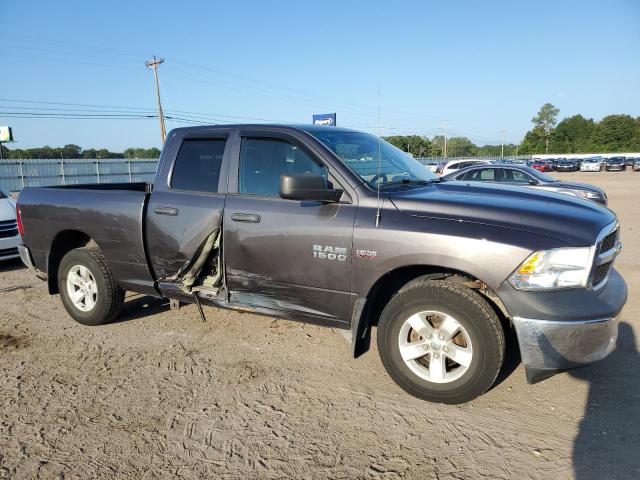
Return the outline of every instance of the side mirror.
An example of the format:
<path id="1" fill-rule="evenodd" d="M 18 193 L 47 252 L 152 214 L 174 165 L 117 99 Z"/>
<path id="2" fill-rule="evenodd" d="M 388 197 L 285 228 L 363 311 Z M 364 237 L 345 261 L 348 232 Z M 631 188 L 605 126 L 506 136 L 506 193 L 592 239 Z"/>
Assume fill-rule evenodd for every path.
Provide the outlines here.
<path id="1" fill-rule="evenodd" d="M 282 175 L 280 179 L 280 190 L 279 194 L 281 198 L 294 200 L 309 201 L 317 201 L 331 203 L 335 203 L 339 201 L 342 195 L 342 190 L 332 189 L 327 188 L 325 179 L 321 175 L 305 174 L 291 174 L 289 175 Z"/>
<path id="2" fill-rule="evenodd" d="M 539 183 L 538 181 L 531 179 L 533 180 L 529 180 L 528 184 L 531 185 L 538 185 Z"/>

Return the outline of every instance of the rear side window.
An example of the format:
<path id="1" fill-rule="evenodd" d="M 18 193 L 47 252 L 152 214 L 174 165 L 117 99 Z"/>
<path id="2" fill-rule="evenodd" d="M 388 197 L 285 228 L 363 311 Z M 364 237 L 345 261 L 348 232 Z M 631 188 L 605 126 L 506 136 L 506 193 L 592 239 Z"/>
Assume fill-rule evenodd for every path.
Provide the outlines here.
<path id="1" fill-rule="evenodd" d="M 182 143 L 175 162 L 171 183 L 171 187 L 175 189 L 214 193 L 218 192 L 220 173 L 226 140 L 222 139 L 186 139 Z"/>
<path id="2" fill-rule="evenodd" d="M 464 176 L 464 180 L 469 181 L 498 181 L 498 175 L 496 169 L 490 168 L 488 169 L 480 169 L 469 172 Z"/>

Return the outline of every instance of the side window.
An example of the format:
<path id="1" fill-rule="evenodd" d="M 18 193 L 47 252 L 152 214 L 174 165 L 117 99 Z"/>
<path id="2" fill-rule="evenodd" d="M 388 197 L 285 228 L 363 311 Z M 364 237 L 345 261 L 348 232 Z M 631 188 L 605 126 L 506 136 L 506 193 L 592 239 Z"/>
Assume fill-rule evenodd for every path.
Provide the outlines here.
<path id="1" fill-rule="evenodd" d="M 486 169 L 480 169 L 469 172 L 465 175 L 465 180 L 470 181 L 498 181 L 498 176 L 496 170 L 497 169 L 490 168 Z"/>
<path id="2" fill-rule="evenodd" d="M 304 150 L 288 142 L 281 140 L 262 138 L 244 138 L 242 144 L 239 169 L 239 193 L 267 196 L 279 196 L 280 177 L 284 174 L 299 174 L 306 173 L 320 175 L 327 179 L 327 172 L 326 167 L 315 160 Z"/>
<path id="3" fill-rule="evenodd" d="M 222 139 L 185 139 L 180 148 L 174 165 L 171 183 L 172 188 L 192 191 L 216 193 L 218 189 L 219 178 L 226 140 Z"/>
<path id="4" fill-rule="evenodd" d="M 505 170 L 505 178 L 507 182 L 514 183 L 528 184 L 532 178 L 528 175 L 526 173 L 515 170 Z"/>

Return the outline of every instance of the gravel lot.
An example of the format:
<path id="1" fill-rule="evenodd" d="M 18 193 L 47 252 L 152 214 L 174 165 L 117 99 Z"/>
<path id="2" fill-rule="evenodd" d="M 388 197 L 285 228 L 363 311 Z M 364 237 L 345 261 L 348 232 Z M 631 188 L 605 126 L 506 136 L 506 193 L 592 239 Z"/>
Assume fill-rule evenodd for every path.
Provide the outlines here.
<path id="1" fill-rule="evenodd" d="M 629 284 L 629 300 L 623 314 L 618 349 L 605 361 L 528 387 L 516 354 L 511 357 L 500 382 L 482 398 L 462 406 L 431 405 L 406 395 L 387 376 L 374 349 L 357 361 L 350 358 L 350 347 L 338 331 L 255 315 L 205 308 L 209 323 L 201 323 L 194 305 L 170 312 L 166 301 L 130 294 L 122 321 L 107 326 L 90 328 L 75 323 L 67 316 L 58 297 L 47 296 L 46 287 L 18 262 L 0 265 L 0 478 L 408 478 L 554 478 L 605 479 L 640 478 L 640 358 L 636 339 L 640 334 L 640 260 L 640 172 L 562 173 L 557 177 L 589 182 L 605 188 L 621 220 L 624 249 L 616 265 Z"/>

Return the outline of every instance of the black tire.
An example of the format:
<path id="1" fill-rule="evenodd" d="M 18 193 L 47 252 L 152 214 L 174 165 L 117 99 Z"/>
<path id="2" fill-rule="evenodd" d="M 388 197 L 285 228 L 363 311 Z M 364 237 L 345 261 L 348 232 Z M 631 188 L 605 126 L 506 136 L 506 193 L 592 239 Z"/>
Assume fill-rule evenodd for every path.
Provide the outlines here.
<path id="1" fill-rule="evenodd" d="M 69 251 L 63 258 L 58 269 L 58 286 L 62 302 L 70 316 L 83 325 L 95 326 L 105 324 L 117 318 L 121 311 L 124 301 L 124 292 L 118 284 L 105 258 L 97 247 L 84 247 Z M 91 272 L 97 287 L 97 295 L 95 306 L 89 311 L 83 311 L 76 307 L 70 298 L 67 287 L 67 278 L 71 269 L 77 265 L 84 266 Z"/>
<path id="2" fill-rule="evenodd" d="M 493 384 L 503 364 L 505 348 L 505 339 L 500 320 L 490 305 L 480 294 L 460 284 L 449 281 L 422 279 L 418 279 L 406 285 L 388 303 L 382 313 L 378 326 L 377 341 L 380 357 L 388 373 L 401 388 L 413 396 L 432 402 L 452 404 L 465 403 L 485 393 Z M 473 355 L 465 373 L 459 378 L 448 383 L 434 383 L 422 378 L 412 371 L 400 356 L 399 335 L 405 320 L 415 313 L 427 310 L 437 311 L 454 317 L 466 331 L 473 346 Z"/>

